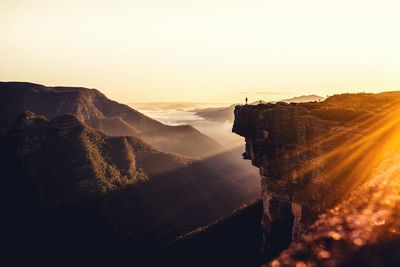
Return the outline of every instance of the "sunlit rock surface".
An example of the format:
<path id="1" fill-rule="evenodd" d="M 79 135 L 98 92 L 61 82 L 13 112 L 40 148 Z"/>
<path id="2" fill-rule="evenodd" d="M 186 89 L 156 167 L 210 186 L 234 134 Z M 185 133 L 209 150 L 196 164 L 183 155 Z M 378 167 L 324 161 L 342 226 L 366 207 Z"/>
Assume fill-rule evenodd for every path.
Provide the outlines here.
<path id="1" fill-rule="evenodd" d="M 399 218 L 400 212 L 400 157 L 397 156 L 386 162 L 377 170 L 375 178 L 358 188 L 342 203 L 320 215 L 317 221 L 295 242 L 276 259 L 266 266 L 342 266 L 399 266 L 400 258 L 398 251 L 400 243 L 400 222 Z"/>

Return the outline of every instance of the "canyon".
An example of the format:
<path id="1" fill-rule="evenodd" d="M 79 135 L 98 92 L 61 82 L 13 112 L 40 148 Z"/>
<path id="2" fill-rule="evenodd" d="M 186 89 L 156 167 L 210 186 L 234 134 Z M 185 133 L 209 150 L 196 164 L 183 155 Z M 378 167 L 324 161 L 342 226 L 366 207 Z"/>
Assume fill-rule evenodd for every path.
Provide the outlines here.
<path id="1" fill-rule="evenodd" d="M 232 131 L 245 139 L 245 147 L 242 160 L 238 147 L 225 149 L 211 138 L 189 125 L 172 126 L 158 122 L 130 107 L 111 100 L 95 89 L 67 87 L 50 87 L 29 83 L 0 83 L 0 160 L 3 172 L 1 193 L 4 216 L 4 240 L 8 243 L 7 254 L 17 262 L 26 260 L 17 256 L 21 252 L 32 262 L 50 263 L 58 259 L 93 263 L 130 264 L 137 266 L 158 266 L 162 264 L 177 266 L 312 266 L 395 266 L 400 260 L 396 254 L 400 230 L 398 222 L 400 157 L 400 92 L 345 94 L 332 96 L 323 101 L 299 103 L 260 103 L 232 106 L 234 119 Z M 248 159 L 259 174 L 258 178 L 236 162 Z M 261 195 L 257 197 L 260 183 Z"/>

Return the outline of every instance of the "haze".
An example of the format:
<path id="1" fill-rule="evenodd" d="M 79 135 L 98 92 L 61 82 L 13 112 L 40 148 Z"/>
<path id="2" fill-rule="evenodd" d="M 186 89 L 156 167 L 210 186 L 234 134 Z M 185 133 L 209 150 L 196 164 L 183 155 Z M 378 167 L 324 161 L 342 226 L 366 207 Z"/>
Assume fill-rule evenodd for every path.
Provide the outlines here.
<path id="1" fill-rule="evenodd" d="M 400 41 L 398 30 L 400 23 L 400 1 L 187 1 L 32 1 L 2 1 L 0 3 L 0 59 L 0 80 L 30 81 L 50 85 L 84 86 L 99 89 L 109 97 L 122 102 L 177 101 L 240 103 L 247 95 L 251 100 L 264 99 L 276 100 L 303 94 L 314 94 L 323 95 L 344 92 L 373 92 L 399 89 Z"/>

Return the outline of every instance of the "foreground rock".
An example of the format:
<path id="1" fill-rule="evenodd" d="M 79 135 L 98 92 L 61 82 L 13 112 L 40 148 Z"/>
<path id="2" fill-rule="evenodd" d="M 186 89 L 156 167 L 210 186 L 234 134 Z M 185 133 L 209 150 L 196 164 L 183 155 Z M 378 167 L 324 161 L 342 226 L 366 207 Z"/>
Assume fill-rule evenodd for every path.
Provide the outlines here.
<path id="1" fill-rule="evenodd" d="M 400 156 L 397 155 L 383 163 L 376 171 L 376 176 L 365 184 L 357 189 L 343 202 L 319 216 L 318 220 L 294 242 L 276 259 L 267 265 L 273 267 L 284 266 L 369 266 L 373 267 L 380 266 L 399 266 L 400 256 L 397 251 L 400 244 L 400 180 Z"/>

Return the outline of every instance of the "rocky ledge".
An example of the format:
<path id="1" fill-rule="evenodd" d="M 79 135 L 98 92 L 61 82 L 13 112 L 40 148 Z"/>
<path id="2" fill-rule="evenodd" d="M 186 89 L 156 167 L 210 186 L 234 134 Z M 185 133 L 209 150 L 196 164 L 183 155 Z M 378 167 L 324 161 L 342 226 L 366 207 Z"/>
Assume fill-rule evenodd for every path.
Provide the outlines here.
<path id="1" fill-rule="evenodd" d="M 333 148 L 333 144 L 318 145 L 317 140 L 326 135 L 334 133 L 338 130 L 337 125 L 333 122 L 323 120 L 311 115 L 307 109 L 293 105 L 264 104 L 256 105 L 236 106 L 235 111 L 235 120 L 233 128 L 234 132 L 244 137 L 246 141 L 246 150 L 243 155 L 245 159 L 251 160 L 253 165 L 259 168 L 261 177 L 264 212 L 262 225 L 266 235 L 265 239 L 267 248 L 272 241 L 275 246 L 277 242 L 284 246 L 299 234 L 304 225 L 314 220 L 323 207 L 325 191 L 329 190 L 330 185 L 325 178 L 324 162 L 318 160 L 318 156 Z M 282 232 L 286 233 L 284 242 Z M 312 143 L 313 149 L 308 149 Z M 279 231 L 279 236 L 273 236 Z"/>

